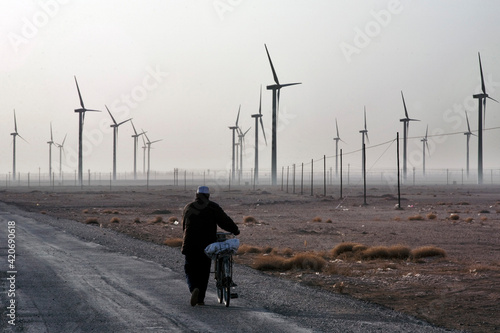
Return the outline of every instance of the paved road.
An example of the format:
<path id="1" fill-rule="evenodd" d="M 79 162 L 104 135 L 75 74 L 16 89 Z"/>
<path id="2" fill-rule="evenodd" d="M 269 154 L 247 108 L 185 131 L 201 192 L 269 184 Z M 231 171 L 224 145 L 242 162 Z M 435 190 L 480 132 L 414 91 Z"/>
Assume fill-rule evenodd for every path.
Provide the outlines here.
<path id="1" fill-rule="evenodd" d="M 0 323 L 5 332 L 379 332 L 442 332 L 446 331 L 410 317 L 364 302 L 356 301 L 345 295 L 337 295 L 273 278 L 244 267 L 237 267 L 235 272 L 240 298 L 233 300 L 230 307 L 226 308 L 216 302 L 214 284 L 211 280 L 205 306 L 190 307 L 189 296 L 182 272 L 182 256 L 178 250 L 143 242 L 111 231 L 66 220 L 21 211 L 17 208 L 0 203 L 0 301 L 2 312 Z M 15 273 L 11 274 L 7 263 L 8 237 L 8 221 L 15 221 Z M 15 326 L 9 324 L 7 304 L 11 300 L 15 300 Z M 8 289 L 15 286 L 15 297 L 9 297 Z M 15 274 L 15 283 L 8 279 Z"/>

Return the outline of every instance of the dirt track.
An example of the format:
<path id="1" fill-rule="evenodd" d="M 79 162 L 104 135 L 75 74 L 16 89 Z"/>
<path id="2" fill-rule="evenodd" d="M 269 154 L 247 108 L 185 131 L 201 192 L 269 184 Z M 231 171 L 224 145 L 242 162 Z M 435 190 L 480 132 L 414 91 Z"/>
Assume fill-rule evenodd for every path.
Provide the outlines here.
<path id="1" fill-rule="evenodd" d="M 313 251 L 328 251 L 341 242 L 356 242 L 368 246 L 404 244 L 412 249 L 427 245 L 433 245 L 446 251 L 446 258 L 429 258 L 421 260 L 330 260 L 328 268 L 321 272 L 297 270 L 269 273 L 336 292 L 347 293 L 355 297 L 375 302 L 418 317 L 444 327 L 480 332 L 489 332 L 500 329 L 500 320 L 497 315 L 500 311 L 500 250 L 499 231 L 500 193 L 497 187 L 432 186 L 423 188 L 411 187 L 403 190 L 402 211 L 393 209 L 397 202 L 392 194 L 385 189 L 370 188 L 367 206 L 362 206 L 361 189 L 351 188 L 343 201 L 330 197 L 298 195 L 264 188 L 256 191 L 244 188 L 229 192 L 220 190 L 212 196 L 241 227 L 241 243 L 257 246 L 269 246 L 277 250 L 289 248 L 294 252 Z M 144 240 L 162 244 L 165 239 L 182 237 L 181 225 L 175 222 L 181 218 L 183 206 L 193 198 L 194 188 L 187 192 L 173 187 L 152 188 L 147 193 L 144 188 L 124 188 L 112 191 L 94 189 L 87 191 L 43 191 L 9 190 L 0 193 L 0 201 L 15 203 L 24 209 L 83 222 L 93 217 L 101 227 L 114 229 Z M 244 254 L 239 256 L 239 261 L 251 265 L 256 255 Z M 243 223 L 245 216 L 255 217 L 257 223 Z M 451 214 L 459 215 L 457 220 L 450 219 Z M 154 222 L 156 216 L 162 216 L 162 221 Z M 427 217 L 431 212 L 436 218 Z"/>

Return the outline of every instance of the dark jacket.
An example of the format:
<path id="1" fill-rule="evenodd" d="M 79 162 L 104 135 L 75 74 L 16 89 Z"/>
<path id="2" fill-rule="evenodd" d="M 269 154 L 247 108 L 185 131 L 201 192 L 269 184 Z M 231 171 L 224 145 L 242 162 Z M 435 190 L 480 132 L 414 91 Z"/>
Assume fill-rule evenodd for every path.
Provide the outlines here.
<path id="1" fill-rule="evenodd" d="M 231 233 L 239 233 L 238 227 L 234 222 L 223 210 L 219 205 L 203 197 L 198 197 L 195 201 L 187 205 L 184 209 L 182 222 L 184 235 L 183 242 L 181 250 L 183 254 L 203 254 L 205 247 L 212 243 L 216 242 L 216 238 L 217 226 Z"/>

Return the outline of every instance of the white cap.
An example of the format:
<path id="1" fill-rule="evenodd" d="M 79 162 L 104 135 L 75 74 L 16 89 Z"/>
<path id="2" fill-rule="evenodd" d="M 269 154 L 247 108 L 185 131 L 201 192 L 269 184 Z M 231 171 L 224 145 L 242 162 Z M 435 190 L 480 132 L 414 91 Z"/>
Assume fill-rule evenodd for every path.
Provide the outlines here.
<path id="1" fill-rule="evenodd" d="M 199 194 L 199 193 L 206 194 L 210 194 L 209 188 L 206 186 L 199 186 L 196 193 Z"/>

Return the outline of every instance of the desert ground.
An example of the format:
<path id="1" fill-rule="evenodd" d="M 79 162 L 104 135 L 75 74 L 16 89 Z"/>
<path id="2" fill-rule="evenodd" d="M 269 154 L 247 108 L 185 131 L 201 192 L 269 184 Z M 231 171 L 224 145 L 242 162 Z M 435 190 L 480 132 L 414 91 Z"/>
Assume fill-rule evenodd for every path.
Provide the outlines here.
<path id="1" fill-rule="evenodd" d="M 437 185 L 424 187 L 414 186 L 403 187 L 401 193 L 401 210 L 395 209 L 398 202 L 395 190 L 384 186 L 369 188 L 365 206 L 362 187 L 344 188 L 342 200 L 336 195 L 321 195 L 299 194 L 276 187 L 260 187 L 212 188 L 212 200 L 220 204 L 240 227 L 241 252 L 235 257 L 238 263 L 260 269 L 278 278 L 291 279 L 296 282 L 369 301 L 415 316 L 442 327 L 474 332 L 500 331 L 500 241 L 499 237 L 500 187 L 492 185 L 478 186 Z M 113 229 L 145 241 L 174 246 L 182 236 L 182 211 L 184 206 L 194 198 L 195 187 L 170 186 L 136 187 L 125 186 L 110 188 L 96 186 L 82 189 L 20 187 L 0 190 L 0 201 L 18 206 L 26 210 L 87 223 L 89 228 L 101 227 Z M 266 259 L 269 263 L 292 259 L 306 253 L 310 263 L 300 266 L 259 265 Z M 406 249 L 401 256 L 387 256 L 387 249 Z M 425 255 L 418 256 L 424 246 L 434 250 Z M 347 245 L 343 252 L 338 251 L 342 244 Z"/>

